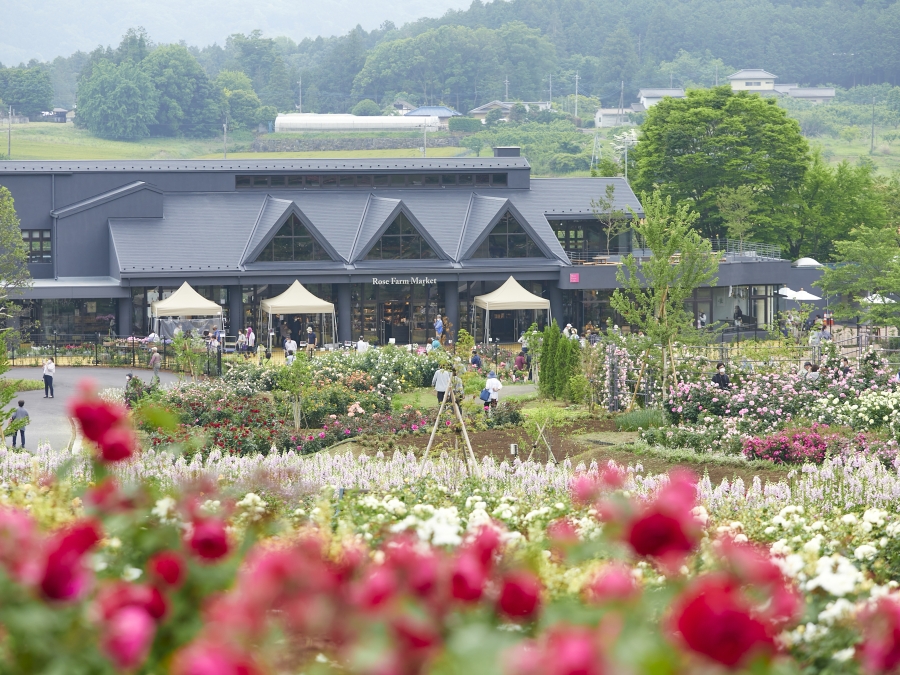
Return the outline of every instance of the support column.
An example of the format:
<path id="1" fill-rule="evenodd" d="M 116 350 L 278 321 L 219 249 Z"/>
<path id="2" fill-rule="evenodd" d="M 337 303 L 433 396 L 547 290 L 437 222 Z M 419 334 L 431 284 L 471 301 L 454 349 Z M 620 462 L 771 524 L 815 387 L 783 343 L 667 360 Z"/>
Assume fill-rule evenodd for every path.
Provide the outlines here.
<path id="1" fill-rule="evenodd" d="M 442 282 L 444 297 L 445 313 L 452 325 L 452 330 L 447 336 L 447 340 L 452 340 L 455 345 L 459 328 L 459 300 L 458 281 Z"/>
<path id="2" fill-rule="evenodd" d="M 549 297 L 551 309 L 551 319 L 556 321 L 560 327 L 564 327 L 566 323 L 563 316 L 563 305 L 562 292 L 558 285 L 551 283 L 549 290 Z"/>
<path id="3" fill-rule="evenodd" d="M 237 336 L 239 330 L 243 329 L 243 306 L 242 285 L 233 285 L 227 287 L 228 292 L 229 312 L 229 325 L 226 331 L 226 335 Z"/>
<path id="4" fill-rule="evenodd" d="M 337 296 L 338 330 L 338 337 L 341 342 L 352 341 L 351 333 L 352 329 L 351 316 L 351 286 L 348 282 L 341 284 L 337 284 L 338 289 Z"/>
<path id="5" fill-rule="evenodd" d="M 117 332 L 119 336 L 126 337 L 131 335 L 132 329 L 133 305 L 132 297 L 118 298 L 118 315 Z"/>

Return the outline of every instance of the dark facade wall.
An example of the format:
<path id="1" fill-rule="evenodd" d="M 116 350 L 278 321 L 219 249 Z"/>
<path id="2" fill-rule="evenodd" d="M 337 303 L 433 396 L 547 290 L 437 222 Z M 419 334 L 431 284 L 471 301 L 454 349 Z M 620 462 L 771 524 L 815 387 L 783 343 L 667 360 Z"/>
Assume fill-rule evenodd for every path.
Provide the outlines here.
<path id="1" fill-rule="evenodd" d="M 717 286 L 789 283 L 790 275 L 793 271 L 789 261 L 770 261 L 772 262 L 720 263 Z M 618 265 L 603 265 L 595 266 L 578 265 L 560 269 L 559 287 L 565 289 L 607 289 L 620 287 L 615 278 Z M 573 275 L 577 275 L 578 281 L 575 281 Z"/>
<path id="2" fill-rule="evenodd" d="M 21 229 L 52 229 L 52 219 L 50 215 L 52 199 L 51 190 L 53 180 L 50 175 L 2 175 L 0 179 L 0 185 L 8 188 L 13 196 L 16 212 L 21 224 Z"/>
<path id="3" fill-rule="evenodd" d="M 111 257 L 108 218 L 149 217 L 162 217 L 162 196 L 154 191 L 142 190 L 80 212 L 68 217 L 59 219 L 54 247 L 57 264 L 57 275 L 62 277 L 118 275 L 118 270 L 110 270 Z"/>

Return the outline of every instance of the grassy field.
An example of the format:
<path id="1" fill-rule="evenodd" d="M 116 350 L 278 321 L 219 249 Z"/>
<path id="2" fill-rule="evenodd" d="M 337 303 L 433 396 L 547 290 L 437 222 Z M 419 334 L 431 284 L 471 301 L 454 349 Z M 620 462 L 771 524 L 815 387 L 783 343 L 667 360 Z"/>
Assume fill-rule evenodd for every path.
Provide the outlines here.
<path id="1" fill-rule="evenodd" d="M 222 138 L 203 139 L 157 138 L 133 142 L 114 141 L 96 138 L 83 129 L 77 129 L 72 124 L 31 123 L 12 126 L 12 160 L 168 159 L 217 158 L 222 156 Z M 304 158 L 347 158 L 352 157 L 385 158 L 420 157 L 421 153 L 416 149 L 280 153 L 257 153 L 249 151 L 254 136 L 248 132 L 239 132 L 229 136 L 228 156 L 235 159 Z M 428 148 L 428 157 L 451 157 L 465 153 L 464 148 Z M 0 149 L 5 152 L 5 143 L 0 142 Z"/>
<path id="2" fill-rule="evenodd" d="M 829 163 L 836 164 L 847 159 L 852 164 L 857 163 L 862 156 L 871 159 L 882 174 L 900 170 L 900 142 L 895 142 L 893 146 L 881 141 L 881 133 L 894 130 L 876 128 L 876 139 L 874 152 L 870 155 L 870 137 L 859 138 L 851 142 L 841 139 L 824 136 L 810 139 L 810 147 L 820 147 Z"/>

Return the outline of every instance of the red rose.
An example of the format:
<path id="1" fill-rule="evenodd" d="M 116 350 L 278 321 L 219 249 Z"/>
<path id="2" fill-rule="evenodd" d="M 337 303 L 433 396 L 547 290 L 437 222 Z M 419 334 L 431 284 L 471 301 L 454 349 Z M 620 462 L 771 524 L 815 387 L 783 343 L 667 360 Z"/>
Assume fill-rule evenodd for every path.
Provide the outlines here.
<path id="1" fill-rule="evenodd" d="M 148 562 L 148 570 L 151 578 L 164 585 L 177 588 L 183 581 L 186 574 L 186 565 L 180 554 L 173 551 L 163 551 L 154 555 Z"/>
<path id="2" fill-rule="evenodd" d="M 540 605 L 541 583 L 532 573 L 524 571 L 515 571 L 503 577 L 501 590 L 497 605 L 499 612 L 511 618 L 529 618 L 536 614 Z"/>
<path id="3" fill-rule="evenodd" d="M 736 582 L 725 574 L 712 574 L 696 579 L 675 602 L 672 611 L 672 621 L 684 644 L 691 650 L 729 668 L 740 667 L 752 656 L 774 652 L 775 647 L 769 626 L 753 615 Z"/>
<path id="4" fill-rule="evenodd" d="M 454 562 L 451 578 L 452 597 L 465 602 L 474 602 L 481 598 L 486 580 L 486 572 L 480 560 L 472 552 L 464 551 Z"/>
<path id="5" fill-rule="evenodd" d="M 627 601 L 636 595 L 637 588 L 631 571 L 621 565 L 609 565 L 592 580 L 586 590 L 588 599 L 592 602 L 598 603 Z"/>
<path id="6" fill-rule="evenodd" d="M 90 521 L 81 521 L 54 535 L 47 544 L 46 555 L 41 583 L 41 588 L 45 596 L 52 600 L 73 600 L 82 594 L 89 580 L 89 574 L 83 564 L 82 557 L 101 539 L 101 533 L 97 524 Z"/>
<path id="7" fill-rule="evenodd" d="M 77 419 L 86 438 L 94 442 L 99 442 L 105 433 L 111 428 L 122 422 L 126 416 L 126 412 L 123 406 L 91 398 L 89 399 L 77 399 L 72 401 L 69 406 L 71 415 Z"/>
<path id="8" fill-rule="evenodd" d="M 873 607 L 862 614 L 863 641 L 857 650 L 857 658 L 867 673 L 878 674 L 894 672 L 900 664 L 900 604 L 893 598 L 881 597 Z"/>
<path id="9" fill-rule="evenodd" d="M 229 646 L 208 641 L 191 644 L 175 658 L 172 670 L 174 675 L 255 675 L 259 672 L 253 665 L 249 658 L 237 653 Z"/>
<path id="10" fill-rule="evenodd" d="M 155 631 L 155 627 L 153 619 L 144 608 L 134 606 L 128 606 L 119 610 L 107 621 L 102 639 L 102 649 L 119 670 L 130 670 L 141 664 L 146 659 Z"/>
<path id="11" fill-rule="evenodd" d="M 158 589 L 150 586 L 134 584 L 125 582 L 113 582 L 104 586 L 98 594 L 96 602 L 96 607 L 103 619 L 109 620 L 118 612 L 125 607 L 134 606 L 145 610 L 155 620 L 161 620 L 167 612 L 168 608 L 167 602 Z"/>
<path id="12" fill-rule="evenodd" d="M 122 426 L 112 428 L 105 432 L 98 442 L 101 456 L 105 461 L 114 462 L 130 458 L 134 454 L 136 443 L 135 436 L 131 430 Z"/>
<path id="13" fill-rule="evenodd" d="M 375 609 L 391 599 L 397 593 L 397 580 L 394 571 L 382 565 L 371 569 L 363 580 L 356 596 L 356 602 L 362 609 Z"/>
<path id="14" fill-rule="evenodd" d="M 658 558 L 666 566 L 674 566 L 680 563 L 698 542 L 701 534 L 701 527 L 691 512 L 696 502 L 696 490 L 692 475 L 684 472 L 673 472 L 668 483 L 661 488 L 656 498 L 626 524 L 624 535 L 626 540 L 639 556 Z"/>
<path id="15" fill-rule="evenodd" d="M 215 560 L 223 557 L 229 553 L 229 544 L 225 524 L 220 519 L 211 519 L 194 520 L 192 532 L 189 542 L 190 548 L 201 558 L 208 560 Z"/>
<path id="16" fill-rule="evenodd" d="M 34 521 L 30 515 L 22 510 L 10 508 L 0 508 L 0 563 L 11 577 L 19 583 L 31 586 L 39 582 L 43 572 L 40 557 L 41 541 Z"/>

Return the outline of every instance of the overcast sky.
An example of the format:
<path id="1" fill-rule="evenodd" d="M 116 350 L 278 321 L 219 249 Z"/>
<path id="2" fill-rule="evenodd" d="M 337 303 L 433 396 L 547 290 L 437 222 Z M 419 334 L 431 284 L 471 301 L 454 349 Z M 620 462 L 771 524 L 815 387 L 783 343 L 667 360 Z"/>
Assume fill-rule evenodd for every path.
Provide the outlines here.
<path id="1" fill-rule="evenodd" d="M 168 43 L 183 40 L 192 45 L 203 46 L 217 41 L 221 45 L 229 34 L 260 29 L 268 36 L 285 35 L 297 41 L 305 37 L 326 36 L 345 33 L 359 23 L 368 31 L 389 20 L 399 25 L 418 18 L 441 16 L 446 10 L 467 8 L 471 0 L 391 0 L 384 2 L 369 0 L 66 0 L 1 0 L 0 9 L 0 62 L 8 66 L 35 58 L 42 61 L 69 55 L 78 50 L 88 51 L 99 45 L 115 45 L 128 27 L 145 26 L 154 41 Z"/>

